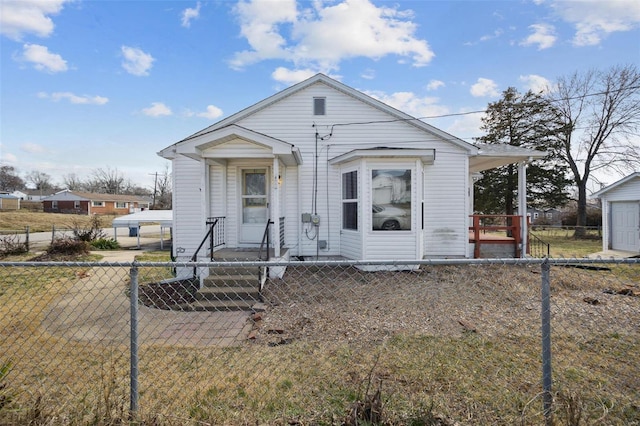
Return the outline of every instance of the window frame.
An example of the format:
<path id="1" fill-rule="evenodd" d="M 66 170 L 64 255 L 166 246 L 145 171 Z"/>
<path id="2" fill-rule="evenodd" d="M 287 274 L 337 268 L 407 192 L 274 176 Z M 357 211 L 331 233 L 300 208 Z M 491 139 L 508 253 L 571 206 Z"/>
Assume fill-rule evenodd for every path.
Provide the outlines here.
<path id="1" fill-rule="evenodd" d="M 115 208 L 118 209 L 126 209 L 128 207 L 128 203 L 126 202 L 117 202 L 116 200 L 115 204 Z"/>
<path id="2" fill-rule="evenodd" d="M 360 204 L 359 176 L 358 169 L 351 169 L 349 170 L 343 170 L 341 174 L 341 201 L 342 207 L 341 212 L 342 216 L 341 223 L 341 229 L 345 231 L 359 231 L 359 222 L 358 218 L 359 214 Z M 345 178 L 350 175 L 349 182 Z M 350 182 L 351 186 L 347 186 Z M 351 217 L 347 214 L 351 213 Z"/>
<path id="3" fill-rule="evenodd" d="M 92 207 L 105 207 L 105 201 L 92 201 L 91 204 Z"/>

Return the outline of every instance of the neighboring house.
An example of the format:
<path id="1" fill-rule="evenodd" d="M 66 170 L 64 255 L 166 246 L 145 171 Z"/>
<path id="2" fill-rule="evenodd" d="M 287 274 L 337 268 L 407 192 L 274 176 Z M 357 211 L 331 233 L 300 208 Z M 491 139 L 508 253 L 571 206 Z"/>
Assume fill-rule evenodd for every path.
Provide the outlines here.
<path id="1" fill-rule="evenodd" d="M 640 172 L 636 172 L 591 195 L 602 200 L 603 250 L 616 250 L 640 253 Z"/>
<path id="2" fill-rule="evenodd" d="M 144 208 L 148 208 L 148 203 L 142 204 L 138 196 L 130 195 L 122 195 L 76 192 L 78 191 L 63 190 L 42 199 L 44 212 L 55 213 L 88 214 L 116 214 L 114 215 L 128 214 L 139 211 Z"/>
<path id="3" fill-rule="evenodd" d="M 20 198 L 16 197 L 13 195 L 5 193 L 1 193 L 0 196 L 0 210 L 20 210 Z"/>
<path id="4" fill-rule="evenodd" d="M 562 226 L 562 217 L 563 213 L 561 209 L 551 208 L 545 209 L 527 208 L 527 215 L 529 218 L 531 224 L 536 225 Z"/>
<path id="5" fill-rule="evenodd" d="M 208 231 L 208 218 L 224 218 L 223 239 L 226 248 L 258 247 L 262 241 L 267 221 L 271 221 L 271 248 L 277 259 L 295 256 L 338 256 L 361 260 L 411 260 L 427 258 L 468 257 L 474 255 L 469 246 L 470 216 L 473 212 L 472 177 L 481 171 L 516 162 L 523 168 L 526 161 L 544 157 L 546 153 L 509 146 L 474 146 L 322 74 L 318 74 L 251 106 L 160 151 L 159 155 L 172 161 L 173 185 L 173 250 L 178 260 L 188 260 L 196 251 Z"/>

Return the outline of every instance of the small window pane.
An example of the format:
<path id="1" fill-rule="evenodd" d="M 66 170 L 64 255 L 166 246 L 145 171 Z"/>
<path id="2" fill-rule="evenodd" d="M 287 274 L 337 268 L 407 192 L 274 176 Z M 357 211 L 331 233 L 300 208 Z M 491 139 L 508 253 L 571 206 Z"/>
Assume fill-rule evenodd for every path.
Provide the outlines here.
<path id="1" fill-rule="evenodd" d="M 326 100 L 325 98 L 314 98 L 313 109 L 314 107 L 314 115 L 324 115 L 326 114 L 326 110 L 325 106 Z"/>
<path id="2" fill-rule="evenodd" d="M 358 229 L 357 213 L 358 207 L 358 202 L 344 202 L 343 205 L 343 229 L 356 230 Z"/>
<path id="3" fill-rule="evenodd" d="M 342 199 L 358 199 L 357 186 L 357 171 L 351 171 L 353 172 L 343 173 L 343 184 Z"/>

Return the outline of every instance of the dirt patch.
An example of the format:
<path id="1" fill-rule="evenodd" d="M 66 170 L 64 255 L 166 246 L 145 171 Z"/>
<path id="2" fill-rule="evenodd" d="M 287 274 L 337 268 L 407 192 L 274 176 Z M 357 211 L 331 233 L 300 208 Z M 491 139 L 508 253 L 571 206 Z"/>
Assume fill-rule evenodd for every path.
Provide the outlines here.
<path id="1" fill-rule="evenodd" d="M 154 308 L 166 310 L 181 310 L 182 305 L 192 303 L 196 300 L 195 295 L 199 288 L 199 281 L 196 279 L 186 279 L 177 281 L 154 283 L 148 283 L 140 285 L 139 290 L 139 300 L 143 305 Z"/>

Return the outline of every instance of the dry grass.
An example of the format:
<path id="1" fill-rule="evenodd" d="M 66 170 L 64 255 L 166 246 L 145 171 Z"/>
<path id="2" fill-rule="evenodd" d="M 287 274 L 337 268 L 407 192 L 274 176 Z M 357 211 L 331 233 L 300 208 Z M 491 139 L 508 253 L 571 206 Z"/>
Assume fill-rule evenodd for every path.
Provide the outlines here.
<path id="1" fill-rule="evenodd" d="M 84 226 L 90 226 L 91 216 L 87 215 L 77 215 L 54 213 L 33 212 L 21 210 L 19 211 L 0 211 L 0 230 L 15 231 L 24 231 L 25 227 L 29 226 L 31 232 L 50 232 L 53 225 L 57 228 L 73 228 L 75 223 Z M 117 216 L 111 215 L 105 215 L 100 217 L 106 227 Z"/>
<path id="2" fill-rule="evenodd" d="M 290 270 L 284 281 L 270 283 L 266 296 L 269 307 L 255 340 L 233 348 L 156 346 L 146 345 L 140 348 L 140 420 L 143 424 L 347 424 L 354 407 L 364 407 L 379 390 L 382 424 L 413 425 L 482 425 L 544 424 L 541 408 L 538 288 L 540 277 L 535 268 L 496 266 L 473 267 L 430 267 L 415 273 L 368 273 L 341 269 Z M 10 354 L 15 371 L 6 381 L 14 395 L 12 406 L 0 412 L 0 424 L 30 421 L 35 424 L 119 424 L 126 421 L 128 402 L 128 348 L 66 339 L 43 332 L 40 325 L 52 306 L 89 270 L 57 267 L 44 270 L 31 268 L 9 271 L 0 282 L 0 354 Z M 559 425 L 598 424 L 623 425 L 640 423 L 640 384 L 637 373 L 640 348 L 640 299 L 601 293 L 603 289 L 637 285 L 640 272 L 637 266 L 620 268 L 609 273 L 558 267 L 553 269 L 553 359 L 556 396 L 556 419 Z M 600 298 L 599 305 L 584 303 L 585 296 Z M 283 334 L 273 335 L 269 330 L 281 330 Z"/>

